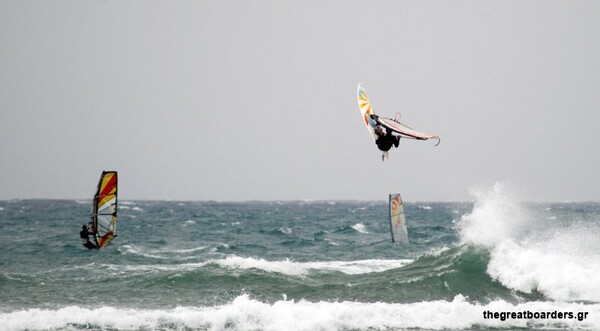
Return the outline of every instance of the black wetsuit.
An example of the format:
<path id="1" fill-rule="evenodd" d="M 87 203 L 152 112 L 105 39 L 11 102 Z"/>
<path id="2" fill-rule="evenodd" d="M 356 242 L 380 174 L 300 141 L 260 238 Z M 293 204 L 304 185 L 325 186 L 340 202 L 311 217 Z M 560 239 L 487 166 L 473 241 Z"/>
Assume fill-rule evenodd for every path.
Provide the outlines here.
<path id="1" fill-rule="evenodd" d="M 98 247 L 95 244 L 89 240 L 89 233 L 86 228 L 86 230 L 81 230 L 80 233 L 80 237 L 84 246 L 85 247 L 89 249 L 94 249 Z"/>
<path id="2" fill-rule="evenodd" d="M 378 147 L 381 151 L 388 151 L 390 150 L 392 146 L 397 147 L 399 146 L 399 142 L 400 138 L 399 136 L 392 135 L 392 131 L 390 130 L 386 130 L 386 135 L 381 135 L 377 137 L 376 143 Z"/>

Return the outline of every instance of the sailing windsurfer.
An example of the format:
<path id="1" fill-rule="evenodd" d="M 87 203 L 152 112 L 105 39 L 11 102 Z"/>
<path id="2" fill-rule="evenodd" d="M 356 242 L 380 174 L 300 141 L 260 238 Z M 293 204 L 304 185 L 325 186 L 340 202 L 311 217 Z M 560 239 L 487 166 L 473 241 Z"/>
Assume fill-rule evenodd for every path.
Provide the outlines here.
<path id="1" fill-rule="evenodd" d="M 82 229 L 80 232 L 80 237 L 84 246 L 85 247 L 89 249 L 94 249 L 98 248 L 91 240 L 90 242 L 89 236 L 93 234 L 94 233 L 89 231 L 87 226 L 86 225 L 82 225 Z"/>

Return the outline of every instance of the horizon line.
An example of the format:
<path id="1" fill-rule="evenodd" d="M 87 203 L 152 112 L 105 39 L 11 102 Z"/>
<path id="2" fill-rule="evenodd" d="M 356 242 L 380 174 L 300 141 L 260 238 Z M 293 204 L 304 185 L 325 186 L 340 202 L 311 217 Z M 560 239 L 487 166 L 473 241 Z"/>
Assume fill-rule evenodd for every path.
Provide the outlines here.
<path id="1" fill-rule="evenodd" d="M 259 202 L 263 203 L 274 202 L 355 202 L 387 202 L 387 199 L 363 199 L 365 200 L 357 199 L 342 198 L 336 199 L 259 199 L 237 200 L 200 199 L 126 199 L 120 198 L 119 201 L 126 202 L 155 202 L 159 201 L 166 202 L 206 202 L 229 203 L 240 203 Z M 0 199 L 0 202 L 23 201 L 91 201 L 91 198 L 14 198 L 10 199 Z M 403 200 L 403 202 L 408 203 L 475 203 L 477 199 L 469 200 Z M 516 201 L 522 203 L 600 203 L 600 201 L 590 200 L 563 200 L 559 201 L 553 200 L 547 201 L 535 200 L 537 201 L 528 200 Z"/>

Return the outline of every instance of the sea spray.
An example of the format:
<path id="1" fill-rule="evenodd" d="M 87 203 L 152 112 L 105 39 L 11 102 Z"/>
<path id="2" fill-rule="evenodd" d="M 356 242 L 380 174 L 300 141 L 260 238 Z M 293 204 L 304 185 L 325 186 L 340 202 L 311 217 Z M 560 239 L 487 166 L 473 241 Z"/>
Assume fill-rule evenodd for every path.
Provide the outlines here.
<path id="1" fill-rule="evenodd" d="M 539 292 L 551 299 L 567 301 L 580 300 L 600 302 L 600 282 L 594 281 L 600 273 L 600 243 L 597 239 L 600 234 L 599 219 L 588 219 L 584 222 L 544 215 L 548 213 L 548 208 L 542 211 L 536 209 L 534 204 L 527 204 L 517 201 L 505 184 L 496 184 L 489 192 L 475 193 L 476 199 L 472 212 L 463 216 L 458 223 L 461 242 L 465 245 L 483 246 L 490 250 L 490 260 L 486 272 L 494 279 L 511 289 L 526 293 Z"/>
<path id="2" fill-rule="evenodd" d="M 476 199 L 472 212 L 462 216 L 458 223 L 460 236 L 462 244 L 466 244 L 479 245 L 487 247 L 492 247 L 501 242 L 508 240 L 514 240 L 523 236 L 532 225 L 529 223 L 531 219 L 526 210 L 514 198 L 507 189 L 507 184 L 496 183 L 490 191 L 471 191 Z"/>

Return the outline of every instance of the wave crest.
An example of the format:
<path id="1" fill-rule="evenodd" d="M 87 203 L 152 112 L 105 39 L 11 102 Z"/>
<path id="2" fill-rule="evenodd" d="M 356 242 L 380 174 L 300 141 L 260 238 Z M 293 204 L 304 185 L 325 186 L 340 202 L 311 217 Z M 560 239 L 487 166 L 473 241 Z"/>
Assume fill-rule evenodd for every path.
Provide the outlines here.
<path id="1" fill-rule="evenodd" d="M 586 221 L 567 219 L 560 214 L 547 215 L 551 210 L 536 210 L 535 205 L 518 203 L 506 184 L 496 184 L 489 192 L 475 193 L 476 201 L 472 212 L 463 216 L 457 224 L 462 244 L 484 247 L 490 251 L 490 260 L 486 270 L 488 274 L 508 288 L 526 293 L 539 292 L 550 299 L 564 301 L 582 300 L 600 302 L 600 283 L 591 281 L 600 273 L 600 243 L 596 238 L 600 237 L 599 218 Z"/>

